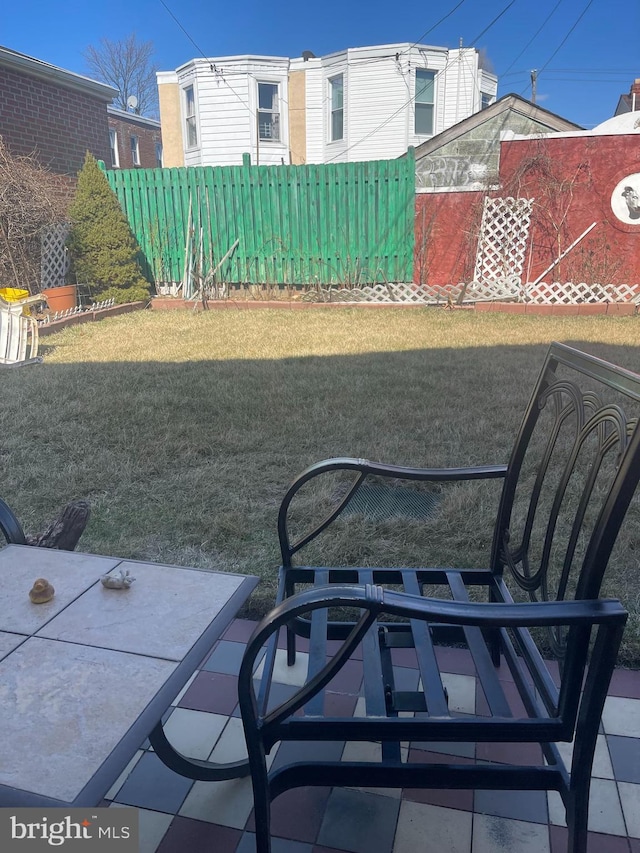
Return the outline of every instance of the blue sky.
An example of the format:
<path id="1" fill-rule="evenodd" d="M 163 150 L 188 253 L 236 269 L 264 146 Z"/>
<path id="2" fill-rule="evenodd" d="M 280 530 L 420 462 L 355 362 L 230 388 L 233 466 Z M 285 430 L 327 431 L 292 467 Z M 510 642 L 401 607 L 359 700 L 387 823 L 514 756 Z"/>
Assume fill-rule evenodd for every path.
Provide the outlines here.
<path id="1" fill-rule="evenodd" d="M 164 0 L 191 39 L 185 33 L 159 0 L 113 0 L 98 3 L 91 0 L 3 0 L 0 15 L 0 44 L 78 73 L 87 73 L 82 51 L 102 37 L 117 40 L 135 31 L 139 39 L 153 41 L 159 70 L 172 70 L 197 55 L 217 56 L 250 53 L 298 57 L 307 48 L 319 56 L 349 47 L 398 42 L 418 42 L 453 47 L 460 43 L 485 50 L 499 78 L 499 97 L 510 92 L 531 97 L 530 70 L 539 69 L 537 87 L 539 105 L 588 128 L 613 116 L 620 94 L 628 92 L 635 77 L 640 78 L 640 0 L 436 0 L 396 4 L 379 0 L 324 0 L 320 3 L 282 0 L 217 3 L 212 0 Z"/>

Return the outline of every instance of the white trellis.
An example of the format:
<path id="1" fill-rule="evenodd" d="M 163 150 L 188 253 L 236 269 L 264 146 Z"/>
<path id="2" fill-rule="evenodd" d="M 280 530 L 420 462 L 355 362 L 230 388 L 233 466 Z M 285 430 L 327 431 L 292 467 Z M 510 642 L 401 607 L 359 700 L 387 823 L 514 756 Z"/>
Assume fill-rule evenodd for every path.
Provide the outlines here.
<path id="1" fill-rule="evenodd" d="M 491 198 L 485 197 L 475 266 L 474 281 L 486 285 L 492 283 L 501 287 L 502 296 L 516 296 L 522 274 L 528 238 L 533 199 L 507 197 L 503 198 Z"/>
<path id="2" fill-rule="evenodd" d="M 357 288 L 322 287 L 308 292 L 303 296 L 303 301 L 320 302 L 360 302 L 386 304 L 421 304 L 466 303 L 493 301 L 503 301 L 507 296 L 511 301 L 545 305 L 571 305 L 587 303 L 640 303 L 640 284 L 634 286 L 625 284 L 550 283 L 542 282 L 522 286 L 516 275 L 495 282 L 475 281 L 465 284 L 438 286 L 421 285 L 408 283 L 391 283 L 368 285 Z"/>
<path id="3" fill-rule="evenodd" d="M 46 229 L 41 235 L 41 289 L 58 286 L 64 284 L 69 265 L 69 258 L 65 243 L 68 235 L 70 226 L 66 223 L 60 223 Z"/>

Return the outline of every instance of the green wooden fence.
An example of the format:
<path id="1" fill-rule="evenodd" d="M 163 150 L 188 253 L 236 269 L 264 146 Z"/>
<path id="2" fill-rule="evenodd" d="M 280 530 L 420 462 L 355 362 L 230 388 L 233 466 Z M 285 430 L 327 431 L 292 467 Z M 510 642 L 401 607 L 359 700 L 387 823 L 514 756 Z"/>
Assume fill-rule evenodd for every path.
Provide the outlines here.
<path id="1" fill-rule="evenodd" d="M 155 283 L 182 282 L 187 267 L 198 267 L 204 275 L 216 266 L 238 239 L 238 245 L 216 274 L 217 280 L 234 283 L 275 284 L 358 284 L 381 281 L 412 281 L 414 230 L 414 158 L 412 148 L 407 156 L 396 160 L 323 165 L 202 167 L 159 169 L 109 170 L 105 173 L 123 208 L 142 252 L 146 275 Z"/>

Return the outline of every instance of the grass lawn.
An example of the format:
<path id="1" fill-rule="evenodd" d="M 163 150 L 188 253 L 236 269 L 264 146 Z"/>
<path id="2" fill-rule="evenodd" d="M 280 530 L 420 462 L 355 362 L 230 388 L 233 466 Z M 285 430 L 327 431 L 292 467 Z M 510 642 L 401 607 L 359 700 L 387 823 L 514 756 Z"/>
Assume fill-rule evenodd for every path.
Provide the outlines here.
<path id="1" fill-rule="evenodd" d="M 549 342 L 560 339 L 639 372 L 640 368 L 640 320 L 634 318 L 521 316 L 427 309 L 341 309 L 143 312 L 68 329 L 43 340 L 44 365 L 2 372 L 2 497 L 13 507 L 30 533 L 42 528 L 68 499 L 86 497 L 92 504 L 92 516 L 80 544 L 80 550 L 261 574 L 264 579 L 252 601 L 254 615 L 271 603 L 279 558 L 275 518 L 280 498 L 295 475 L 312 462 L 338 454 L 403 464 L 437 466 L 506 462 L 517 427 Z M 358 533 L 333 534 L 323 546 L 325 558 L 375 563 L 486 565 L 498 492 L 496 483 L 456 487 L 433 522 L 381 522 L 374 536 L 371 522 L 362 522 Z M 620 597 L 634 615 L 626 630 L 624 661 L 640 665 L 640 579 L 637 506 L 627 536 L 611 568 L 605 592 Z"/>

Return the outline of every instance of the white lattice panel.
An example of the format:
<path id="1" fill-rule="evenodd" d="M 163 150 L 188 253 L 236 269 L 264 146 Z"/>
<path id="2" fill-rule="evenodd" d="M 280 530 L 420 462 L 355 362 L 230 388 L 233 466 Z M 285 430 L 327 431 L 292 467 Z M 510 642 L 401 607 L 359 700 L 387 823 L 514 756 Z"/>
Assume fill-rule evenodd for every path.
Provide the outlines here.
<path id="1" fill-rule="evenodd" d="M 485 198 L 475 266 L 474 281 L 485 283 L 502 281 L 506 279 L 510 280 L 514 276 L 521 278 L 528 237 L 533 199 L 505 197 L 507 198 Z"/>
<path id="2" fill-rule="evenodd" d="M 65 244 L 69 231 L 69 225 L 65 223 L 60 223 L 45 230 L 41 237 L 41 283 L 42 289 L 58 286 L 64 284 L 69 265 L 69 259 Z"/>
<path id="3" fill-rule="evenodd" d="M 614 303 L 635 302 L 640 304 L 640 285 L 607 285 L 579 283 L 550 283 L 542 282 L 535 285 L 522 286 L 519 278 L 515 275 L 493 282 L 473 281 L 465 285 L 432 286 L 407 283 L 378 284 L 359 288 L 322 288 L 306 293 L 302 300 L 316 302 L 359 302 L 393 304 L 434 304 L 508 300 L 535 304 L 556 305 L 566 305 L 586 303 Z"/>
<path id="4" fill-rule="evenodd" d="M 607 285 L 580 283 L 541 282 L 534 285 L 529 285 L 524 287 L 523 301 L 530 303 L 553 305 L 567 305 L 585 303 L 610 303 L 636 301 L 640 300 L 640 286 L 631 286 L 626 284 L 616 285 L 611 284 Z"/>

